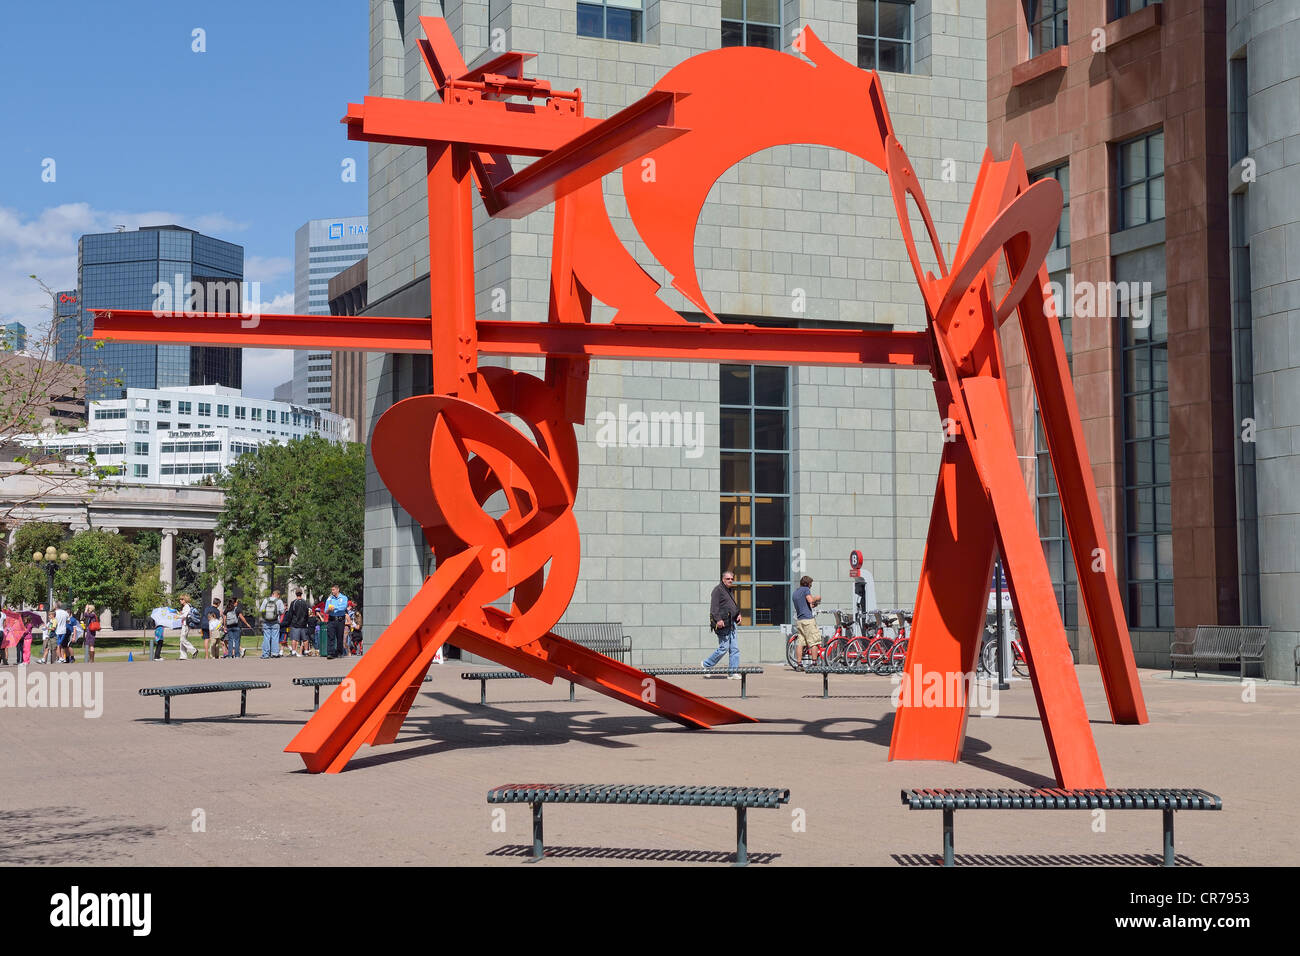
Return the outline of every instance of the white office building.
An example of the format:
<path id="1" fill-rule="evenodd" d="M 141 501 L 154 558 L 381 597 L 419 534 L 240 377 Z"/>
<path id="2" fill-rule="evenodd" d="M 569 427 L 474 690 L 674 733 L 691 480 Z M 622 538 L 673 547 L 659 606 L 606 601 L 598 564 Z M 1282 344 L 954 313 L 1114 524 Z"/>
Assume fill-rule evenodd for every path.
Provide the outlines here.
<path id="1" fill-rule="evenodd" d="M 294 245 L 294 314 L 330 315 L 327 281 L 368 254 L 368 217 L 361 217 L 310 220 L 296 231 Z M 318 351 L 295 350 L 291 398 L 294 403 L 324 410 L 330 410 L 331 388 L 331 353 L 326 347 Z"/>
<path id="2" fill-rule="evenodd" d="M 117 474 L 111 479 L 136 484 L 182 485 L 195 483 L 210 475 L 220 474 L 242 454 L 255 450 L 259 445 L 317 434 L 333 442 L 352 441 L 352 425 L 348 419 L 325 410 L 290 403 L 248 398 L 235 388 L 209 385 L 163 389 L 127 389 L 126 398 L 91 402 L 88 427 L 63 434 L 44 434 L 22 438 L 24 444 L 43 447 L 48 454 L 62 454 L 73 460 L 83 460 L 93 451 L 97 466 L 117 467 Z"/>

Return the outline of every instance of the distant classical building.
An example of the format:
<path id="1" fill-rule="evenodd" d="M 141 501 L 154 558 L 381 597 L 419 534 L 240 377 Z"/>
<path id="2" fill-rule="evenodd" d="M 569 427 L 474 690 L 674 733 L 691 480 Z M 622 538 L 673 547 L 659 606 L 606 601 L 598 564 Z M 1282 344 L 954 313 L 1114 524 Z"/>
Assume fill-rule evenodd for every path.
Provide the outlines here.
<path id="1" fill-rule="evenodd" d="M 368 245 L 368 217 L 359 217 L 310 220 L 296 231 L 294 245 L 294 314 L 329 315 L 330 311 L 328 299 L 328 282 L 337 272 L 366 256 Z M 331 408 L 331 352 L 308 350 L 295 351 L 292 400 L 298 404 L 323 409 Z"/>
<path id="2" fill-rule="evenodd" d="M 334 442 L 353 440 L 350 421 L 325 410 L 243 396 L 238 390 L 215 385 L 167 389 L 128 389 L 126 398 L 92 403 L 89 427 L 68 433 L 24 436 L 24 444 L 74 461 L 94 453 L 97 466 L 117 467 L 117 480 L 137 484 L 185 485 L 222 472 L 242 454 L 273 441 L 285 442 L 314 433 Z"/>
<path id="3" fill-rule="evenodd" d="M 359 441 L 363 433 L 360 426 L 364 419 L 365 405 L 366 353 L 355 351 L 333 351 L 331 359 L 331 386 L 330 409 L 350 419 Z M 328 291 L 330 315 L 358 316 L 366 309 L 368 298 L 368 258 L 363 258 L 328 281 Z"/>

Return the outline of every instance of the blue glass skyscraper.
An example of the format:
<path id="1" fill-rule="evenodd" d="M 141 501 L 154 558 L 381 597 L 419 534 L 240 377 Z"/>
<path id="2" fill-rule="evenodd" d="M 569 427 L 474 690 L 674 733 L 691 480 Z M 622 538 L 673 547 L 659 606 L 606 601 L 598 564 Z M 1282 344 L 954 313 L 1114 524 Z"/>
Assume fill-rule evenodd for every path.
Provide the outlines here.
<path id="1" fill-rule="evenodd" d="M 81 329 L 88 333 L 93 328 L 89 308 L 154 309 L 156 282 L 178 285 L 174 309 L 185 309 L 184 284 L 243 281 L 243 247 L 174 225 L 142 227 L 138 231 L 85 235 L 79 240 L 78 276 Z M 87 400 L 124 397 L 126 387 L 155 388 L 213 384 L 242 388 L 242 353 L 238 348 L 173 345 L 150 345 L 107 342 L 102 348 L 82 347 L 75 358 L 87 371 Z M 60 351 L 67 347 L 62 340 L 76 341 L 76 331 L 60 320 Z M 239 311 L 238 295 L 231 310 Z"/>

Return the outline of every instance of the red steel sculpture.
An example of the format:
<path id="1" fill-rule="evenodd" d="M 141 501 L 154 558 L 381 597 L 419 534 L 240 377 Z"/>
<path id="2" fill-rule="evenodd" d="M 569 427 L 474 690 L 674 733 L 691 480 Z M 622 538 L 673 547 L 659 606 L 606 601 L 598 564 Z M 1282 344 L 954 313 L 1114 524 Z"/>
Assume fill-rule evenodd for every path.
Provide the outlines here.
<path id="1" fill-rule="evenodd" d="M 442 19 L 424 18 L 420 49 L 442 99 L 437 103 L 367 97 L 344 117 L 349 139 L 420 146 L 427 151 L 431 318 L 267 315 L 254 323 L 232 315 L 96 311 L 95 337 L 131 341 L 430 353 L 434 393 L 397 402 L 374 425 L 371 453 L 393 497 L 419 522 L 436 557 L 436 571 L 288 747 L 314 772 L 341 770 L 361 745 L 393 742 L 439 646 L 447 642 L 550 683 L 558 676 L 694 728 L 753 719 L 551 634 L 568 604 L 579 574 L 580 542 L 573 508 L 579 473 L 574 425 L 583 422 L 590 361 L 603 358 L 929 368 L 946 436 L 915 608 L 906 679 L 957 684 L 955 699 L 905 692 L 894 723 L 890 759 L 960 759 L 995 547 L 1002 553 L 1055 776 L 1062 787 L 1104 787 L 1104 779 L 1015 448 L 999 326 L 1017 311 L 1112 720 L 1121 724 L 1147 720 L 1058 324 L 1053 316 L 1044 260 L 1063 208 L 1060 187 L 1049 179 L 1030 185 L 1019 148 L 1001 163 L 985 154 L 952 265 L 947 265 L 914 169 L 893 132 L 879 78 L 838 58 L 806 27 L 793 45 L 805 58 L 759 48 L 729 48 L 698 54 L 669 71 L 647 95 L 604 121 L 585 116 L 580 91 L 561 91 L 523 74 L 531 54 L 507 53 L 470 70 Z M 926 332 L 775 328 L 719 323 L 699 287 L 694 260 L 694 231 L 709 189 L 727 168 L 762 149 L 784 144 L 815 144 L 849 152 L 885 172 L 929 321 Z M 471 183 L 491 216 L 515 218 L 554 204 L 549 314 L 546 323 L 476 320 Z M 689 321 L 671 309 L 616 235 L 605 206 L 600 179 L 620 168 L 630 216 L 642 240 L 706 321 Z M 478 364 L 480 354 L 545 357 L 545 378 Z M 939 274 L 923 270 L 909 220 L 909 198 L 926 229 Z M 592 297 L 616 309 L 612 323 L 591 323 Z M 994 294 L 999 256 L 1006 262 L 1009 291 Z M 411 467 L 410 448 L 429 448 L 428 468 Z M 495 493 L 509 508 L 497 519 L 482 508 Z M 527 423 L 531 439 L 505 419 L 507 413 Z M 515 172 L 510 156 L 535 157 Z M 509 613 L 490 605 L 510 594 Z"/>

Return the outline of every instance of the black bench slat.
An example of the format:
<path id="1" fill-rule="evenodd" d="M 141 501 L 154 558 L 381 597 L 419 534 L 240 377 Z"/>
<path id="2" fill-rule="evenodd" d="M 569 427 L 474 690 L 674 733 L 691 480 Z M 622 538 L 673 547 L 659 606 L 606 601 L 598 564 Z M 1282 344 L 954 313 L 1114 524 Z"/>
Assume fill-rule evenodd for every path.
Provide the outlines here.
<path id="1" fill-rule="evenodd" d="M 1178 810 L 1222 810 L 1222 798 L 1205 790 L 1188 788 L 1120 788 L 1071 790 L 1056 788 L 1002 790 L 962 789 L 917 789 L 901 790 L 901 803 L 912 810 L 942 809 L 944 813 L 943 836 L 943 857 L 945 866 L 954 865 L 953 832 L 953 816 L 956 810 L 983 809 L 1031 809 L 1064 810 L 1072 809 L 1159 810 L 1163 813 L 1164 866 L 1174 866 L 1176 859 L 1173 847 L 1173 814 Z"/>
<path id="2" fill-rule="evenodd" d="M 193 694 L 237 691 L 241 692 L 241 705 L 239 717 L 245 716 L 248 690 L 269 688 L 271 683 L 263 681 L 232 681 L 230 682 L 214 682 L 146 688 L 140 688 L 138 692 L 141 696 L 162 696 L 164 700 L 164 723 L 170 723 L 170 700 L 172 696 L 181 696 Z"/>
<path id="3" fill-rule="evenodd" d="M 139 694 L 143 696 L 178 696 L 187 694 L 270 688 L 271 683 L 261 681 L 233 681 L 145 688 L 139 688 Z"/>

